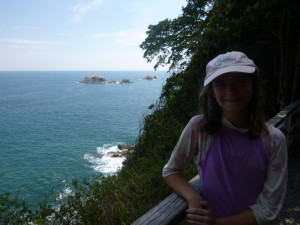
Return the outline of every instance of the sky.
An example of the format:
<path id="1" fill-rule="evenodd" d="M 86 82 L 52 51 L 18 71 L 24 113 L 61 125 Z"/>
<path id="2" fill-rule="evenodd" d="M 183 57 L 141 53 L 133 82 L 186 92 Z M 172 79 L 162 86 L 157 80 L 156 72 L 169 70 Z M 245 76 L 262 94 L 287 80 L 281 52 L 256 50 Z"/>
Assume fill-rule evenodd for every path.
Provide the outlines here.
<path id="1" fill-rule="evenodd" d="M 153 70 L 155 62 L 149 63 L 143 57 L 143 51 L 139 46 L 147 37 L 146 32 L 150 24 L 154 25 L 167 18 L 172 19 L 177 18 L 181 13 L 182 6 L 186 6 L 186 0 L 61 0 L 0 0 L 0 71 L 34 71 L 69 70 Z M 167 70 L 167 67 L 159 67 L 158 70 Z"/>

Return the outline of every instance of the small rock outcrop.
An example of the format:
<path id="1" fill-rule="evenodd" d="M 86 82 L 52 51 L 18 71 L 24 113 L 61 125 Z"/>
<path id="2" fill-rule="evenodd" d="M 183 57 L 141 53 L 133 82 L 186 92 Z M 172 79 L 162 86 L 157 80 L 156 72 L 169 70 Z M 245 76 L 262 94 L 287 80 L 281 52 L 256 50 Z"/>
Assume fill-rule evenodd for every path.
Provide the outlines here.
<path id="1" fill-rule="evenodd" d="M 128 84 L 133 83 L 127 78 L 125 78 L 121 81 L 110 81 L 106 80 L 103 76 L 97 75 L 87 75 L 83 81 L 77 81 L 80 83 L 115 83 L 124 84 Z"/>
<path id="2" fill-rule="evenodd" d="M 132 146 L 125 145 L 119 144 L 118 145 L 118 149 L 121 150 L 125 150 L 125 149 L 129 150 L 133 150 L 135 148 Z"/>
<path id="3" fill-rule="evenodd" d="M 107 154 L 111 157 L 127 157 L 128 155 L 129 154 L 134 152 L 134 147 L 132 146 L 118 144 L 118 149 L 121 151 L 114 152 L 110 152 Z"/>
<path id="4" fill-rule="evenodd" d="M 141 79 L 144 80 L 153 80 L 158 79 L 156 76 L 148 75 L 144 78 Z"/>

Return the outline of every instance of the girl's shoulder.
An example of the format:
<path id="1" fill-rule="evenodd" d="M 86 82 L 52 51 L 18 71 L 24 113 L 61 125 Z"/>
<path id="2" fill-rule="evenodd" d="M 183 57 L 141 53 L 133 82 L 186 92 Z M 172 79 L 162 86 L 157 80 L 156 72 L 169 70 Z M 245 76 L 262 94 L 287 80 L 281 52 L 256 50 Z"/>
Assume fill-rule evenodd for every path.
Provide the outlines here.
<path id="1" fill-rule="evenodd" d="M 269 133 L 264 133 L 261 135 L 262 139 L 267 151 L 269 157 L 270 156 L 272 155 L 280 149 L 284 148 L 286 140 L 285 137 L 284 133 L 279 129 L 270 124 L 266 124 L 266 125 L 268 129 Z"/>
<path id="2" fill-rule="evenodd" d="M 201 113 L 201 115 L 196 115 L 191 118 L 187 125 L 187 127 L 193 130 L 199 130 L 199 127 L 201 123 L 204 119 L 204 117 Z"/>
<path id="3" fill-rule="evenodd" d="M 189 122 L 189 123 L 196 124 L 203 120 L 204 119 L 204 115 L 202 114 L 200 115 L 196 115 L 191 118 Z"/>
<path id="4" fill-rule="evenodd" d="M 269 132 L 270 133 L 263 133 L 262 136 L 263 138 L 274 139 L 280 139 L 285 140 L 285 136 L 283 132 L 279 129 L 275 127 L 272 125 L 266 123 L 267 128 Z"/>

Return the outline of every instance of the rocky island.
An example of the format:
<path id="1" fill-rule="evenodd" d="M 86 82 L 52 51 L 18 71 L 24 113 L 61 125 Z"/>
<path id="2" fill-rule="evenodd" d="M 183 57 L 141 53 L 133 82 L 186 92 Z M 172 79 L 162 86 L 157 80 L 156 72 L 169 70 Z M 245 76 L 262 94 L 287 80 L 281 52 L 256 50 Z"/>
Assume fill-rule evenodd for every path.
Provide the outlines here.
<path id="1" fill-rule="evenodd" d="M 77 81 L 80 83 L 115 83 L 124 84 L 128 84 L 133 83 L 127 78 L 125 78 L 121 81 L 109 81 L 105 79 L 105 77 L 98 75 L 87 75 L 83 81 Z"/>
<path id="2" fill-rule="evenodd" d="M 148 75 L 144 78 L 141 79 L 144 80 L 153 80 L 158 79 L 156 76 Z"/>

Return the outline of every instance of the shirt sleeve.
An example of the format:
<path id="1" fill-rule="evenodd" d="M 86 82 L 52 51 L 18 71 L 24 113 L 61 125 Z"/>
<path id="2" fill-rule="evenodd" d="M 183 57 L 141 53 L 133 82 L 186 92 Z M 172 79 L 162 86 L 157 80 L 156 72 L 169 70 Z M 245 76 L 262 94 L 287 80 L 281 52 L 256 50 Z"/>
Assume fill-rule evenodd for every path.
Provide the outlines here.
<path id="1" fill-rule="evenodd" d="M 193 157 L 196 156 L 198 149 L 198 125 L 202 117 L 202 116 L 199 115 L 192 118 L 186 126 L 181 135 L 174 149 L 173 150 L 169 160 L 167 164 L 164 166 L 162 176 L 165 177 L 175 173 L 179 173 L 182 172 Z"/>
<path id="2" fill-rule="evenodd" d="M 269 125 L 268 125 L 270 132 L 267 136 L 267 134 L 262 135 L 263 141 L 266 148 L 268 160 L 268 165 L 267 172 L 264 184 L 264 188 L 262 192 L 259 196 L 255 204 L 249 207 L 252 209 L 258 223 L 260 225 L 273 223 L 277 218 L 282 208 L 286 192 L 287 186 L 287 164 L 288 158 L 287 153 L 286 140 L 284 134 L 278 129 Z"/>

